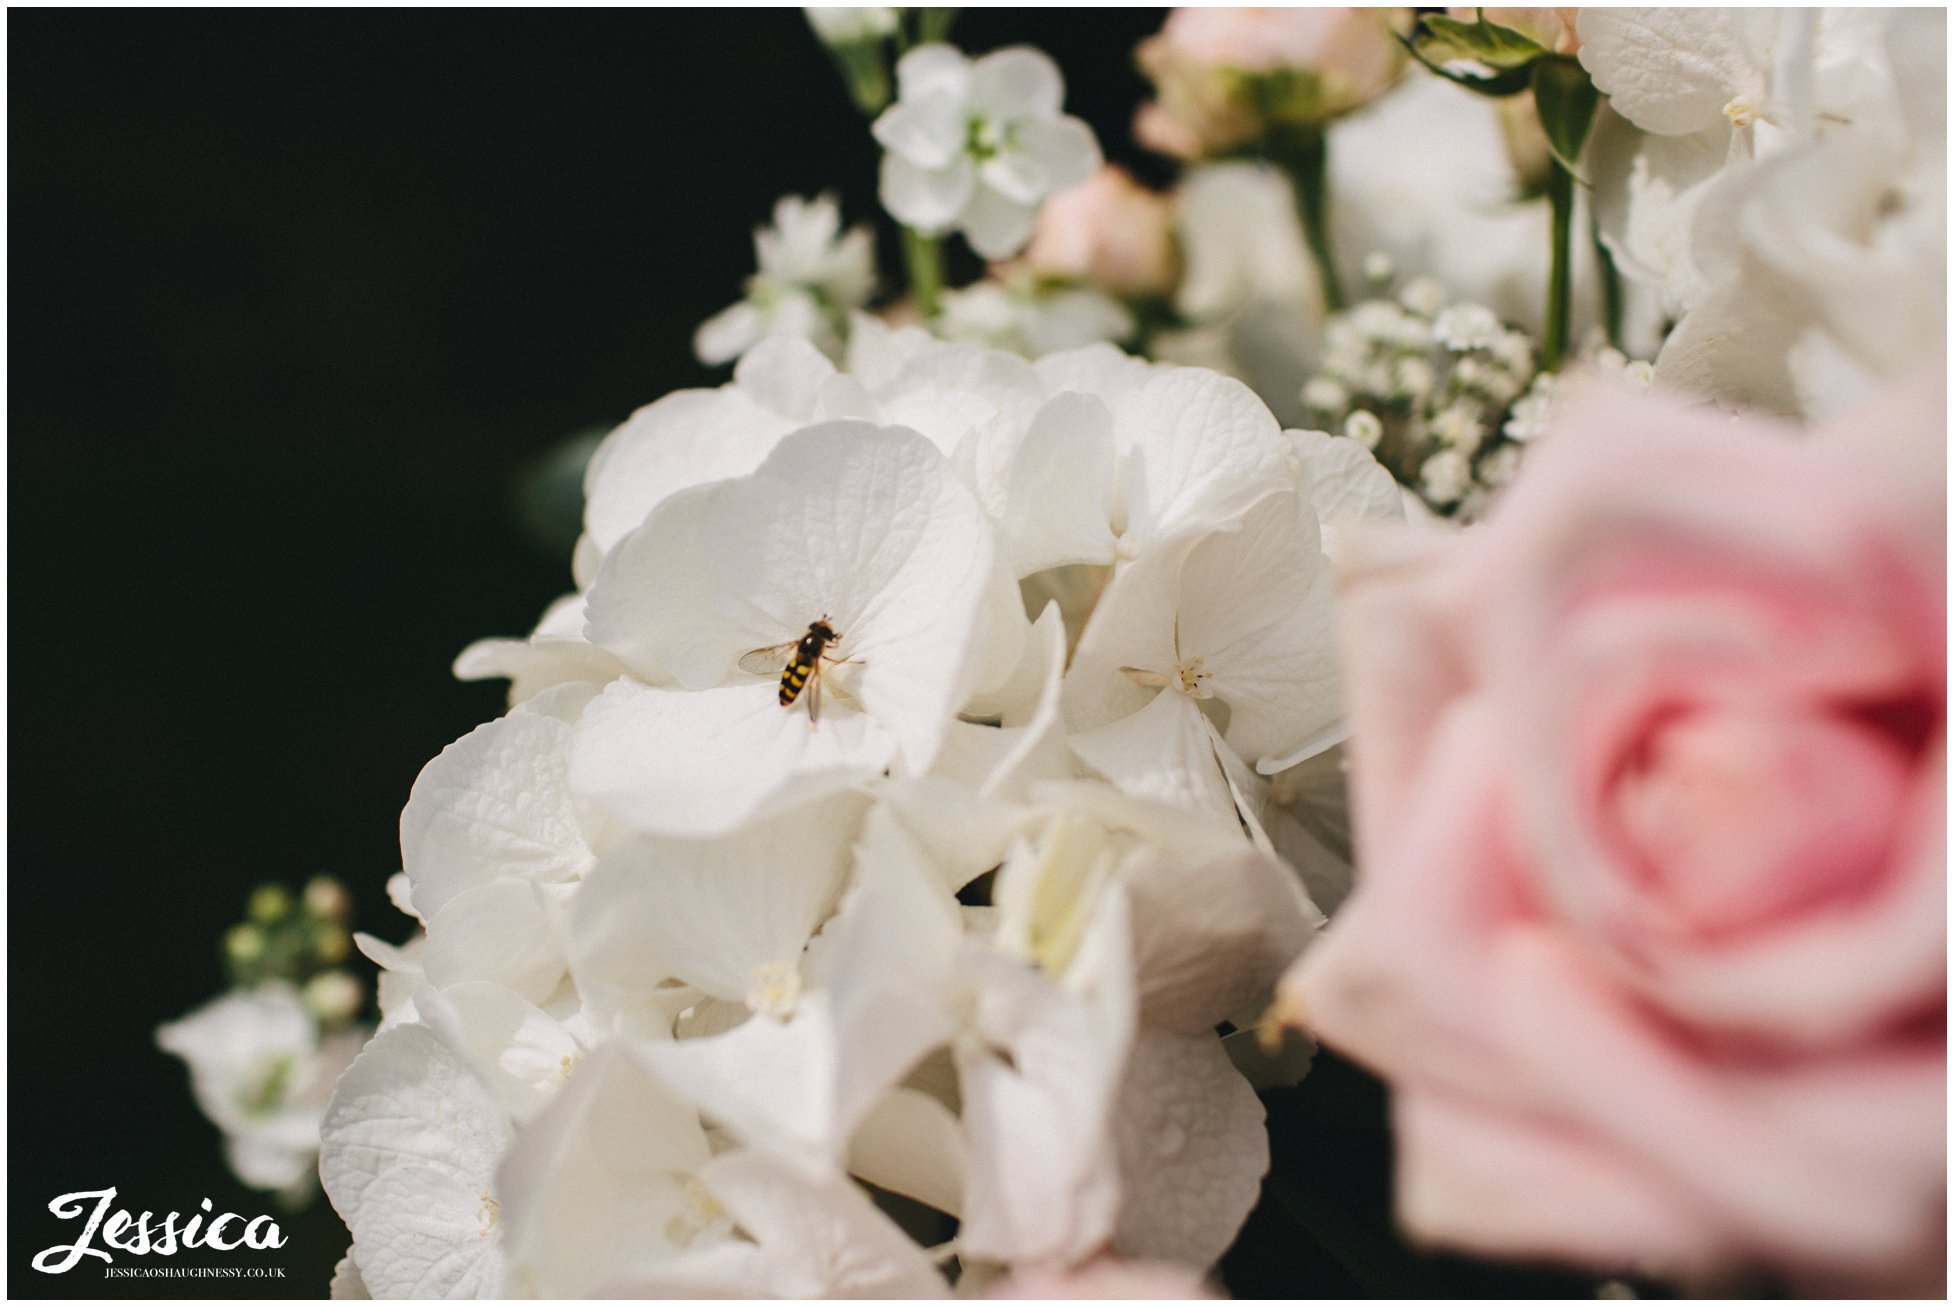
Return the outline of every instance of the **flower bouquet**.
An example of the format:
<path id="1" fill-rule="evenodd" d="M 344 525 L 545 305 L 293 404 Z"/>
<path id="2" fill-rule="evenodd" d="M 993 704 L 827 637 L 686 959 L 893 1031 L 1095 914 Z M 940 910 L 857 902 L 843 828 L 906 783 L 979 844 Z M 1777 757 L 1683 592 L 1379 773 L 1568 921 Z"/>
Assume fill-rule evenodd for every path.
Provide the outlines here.
<path id="1" fill-rule="evenodd" d="M 351 1234 L 333 1296 L 686 1297 L 1200 1296 L 1304 1291 L 1283 1269 L 1315 1255 L 1357 1290 L 1409 1297 L 1456 1290 L 1414 1246 L 1566 1267 L 1558 1290 L 1940 1294 L 1945 1268 L 1945 15 L 1928 10 L 1175 10 L 1134 55 L 1154 91 L 1133 121 L 1161 187 L 1111 163 L 1038 49 L 960 50 L 951 10 L 810 9 L 807 58 L 831 58 L 878 160 L 882 229 L 844 222 L 859 197 L 783 197 L 761 229 L 742 297 L 696 329 L 696 355 L 731 379 L 653 399 L 589 452 L 568 593 L 526 635 L 463 650 L 457 675 L 509 682 L 509 708 L 429 761 L 405 802 L 391 937 L 350 937 L 378 969 L 378 1026 L 363 1025 L 338 885 L 263 891 L 226 943 L 234 990 L 158 1035 L 184 1059 L 245 1183 L 300 1194 L 316 1178 Z M 1391 1193 L 1402 1237 L 1357 1233 L 1341 1194 L 1309 1183 L 1357 1064 L 1389 1084 L 1394 1174 L 1376 1149 L 1361 1190 Z M 894 236 L 902 274 L 878 277 L 877 244 Z"/>

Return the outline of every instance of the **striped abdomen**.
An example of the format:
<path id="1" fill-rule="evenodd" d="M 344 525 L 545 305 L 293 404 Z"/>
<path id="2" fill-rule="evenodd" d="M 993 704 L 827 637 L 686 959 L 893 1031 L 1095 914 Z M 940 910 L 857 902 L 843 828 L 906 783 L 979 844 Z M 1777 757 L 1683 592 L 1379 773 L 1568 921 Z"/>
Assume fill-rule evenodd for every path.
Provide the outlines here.
<path id="1" fill-rule="evenodd" d="M 783 672 L 779 687 L 778 700 L 783 707 L 792 705 L 804 688 L 812 669 L 811 661 L 798 657 Z"/>

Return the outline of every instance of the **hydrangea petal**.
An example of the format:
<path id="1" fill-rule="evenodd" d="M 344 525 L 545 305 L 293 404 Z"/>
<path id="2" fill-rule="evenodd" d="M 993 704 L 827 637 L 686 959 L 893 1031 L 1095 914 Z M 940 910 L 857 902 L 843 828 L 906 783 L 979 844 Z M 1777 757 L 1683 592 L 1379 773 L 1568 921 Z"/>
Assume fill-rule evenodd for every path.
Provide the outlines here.
<path id="1" fill-rule="evenodd" d="M 429 919 L 457 894 L 501 876 L 517 876 L 543 884 L 578 878 L 592 859 L 581 811 L 567 784 L 572 725 L 595 687 L 571 683 L 544 693 L 456 741 L 426 766 L 417 778 L 400 822 L 403 864 L 418 912 Z"/>
<path id="2" fill-rule="evenodd" d="M 1202 369 L 1178 368 L 1156 373 L 1115 412 L 1115 428 L 1122 443 L 1121 501 L 1124 509 L 1128 555 L 1141 544 L 1192 530 L 1211 529 L 1275 487 L 1288 484 L 1290 451 L 1268 408 L 1241 382 Z"/>
<path id="3" fill-rule="evenodd" d="M 730 1235 L 695 1180 L 711 1154 L 695 1110 L 674 1096 L 615 1042 L 591 1053 L 549 1107 L 526 1127 L 498 1170 L 497 1182 L 516 1288 L 530 1296 L 584 1297 L 602 1277 L 624 1267 L 670 1258 L 695 1238 Z"/>
<path id="4" fill-rule="evenodd" d="M 1213 1265 L 1231 1245 L 1259 1197 L 1269 1158 L 1263 1105 L 1210 1030 L 1187 1035 L 1143 1028 L 1137 1037 L 1113 1117 L 1124 1196 L 1113 1244 L 1120 1255 L 1205 1267 Z"/>
<path id="5" fill-rule="evenodd" d="M 320 1177 L 334 1207 L 352 1232 L 360 1273 L 370 1292 L 383 1297 L 495 1297 L 503 1294 L 503 1232 L 494 1214 L 494 1170 L 514 1136 L 507 1112 L 456 1052 L 425 1026 L 407 1025 L 377 1035 L 339 1081 L 321 1129 Z"/>
<path id="6" fill-rule="evenodd" d="M 571 781 L 577 793 L 596 801 L 636 830 L 698 839 L 731 832 L 764 811 L 781 809 L 866 782 L 881 774 L 895 760 L 899 742 L 867 714 L 829 703 L 818 725 L 811 725 L 805 709 L 783 710 L 771 685 L 752 683 L 693 693 L 650 687 L 623 679 L 594 701 L 579 726 L 572 750 Z"/>
<path id="7" fill-rule="evenodd" d="M 452 897 L 430 920 L 422 959 L 428 982 L 440 988 L 468 981 L 492 981 L 506 986 L 535 1004 L 547 1001 L 563 978 L 566 964 L 551 909 L 536 884 L 506 876 Z"/>
<path id="8" fill-rule="evenodd" d="M 861 796 L 843 794 L 817 800 L 775 816 L 763 817 L 728 835 L 702 840 L 641 836 L 607 853 L 580 892 L 571 923 L 573 970 L 588 998 L 619 1007 L 622 995 L 676 979 L 720 999 L 743 1003 L 763 984 L 798 984 L 800 954 L 811 934 L 834 906 L 849 866 L 852 840 L 867 802 Z M 791 1008 L 791 993 L 779 1000 Z"/>

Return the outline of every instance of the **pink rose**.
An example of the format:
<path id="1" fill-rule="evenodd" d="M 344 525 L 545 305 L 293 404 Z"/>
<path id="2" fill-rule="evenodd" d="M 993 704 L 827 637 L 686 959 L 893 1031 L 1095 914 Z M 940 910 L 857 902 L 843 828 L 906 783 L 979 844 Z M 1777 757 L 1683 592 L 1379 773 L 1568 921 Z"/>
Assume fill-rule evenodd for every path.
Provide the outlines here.
<path id="1" fill-rule="evenodd" d="M 1937 374 L 1841 429 L 1814 435 L 1595 389 L 1577 394 L 1489 524 L 1449 540 L 1376 541 L 1349 569 L 1344 606 L 1359 877 L 1355 896 L 1284 983 L 1282 1009 L 1393 1082 L 1401 1220 L 1417 1237 L 1462 1248 L 1672 1275 L 1770 1267 L 1807 1292 L 1936 1293 L 1944 1280 L 1946 988 L 1945 811 L 1945 393 Z"/>
<path id="2" fill-rule="evenodd" d="M 1292 68 L 1332 71 L 1366 83 L 1386 85 L 1402 61 L 1393 55 L 1389 30 L 1376 11 L 1359 8 L 1324 7 L 1320 8 L 1180 8 L 1172 11 L 1162 28 L 1162 38 L 1187 60 L 1211 66 L 1263 73 Z"/>
<path id="3" fill-rule="evenodd" d="M 1041 210 L 1024 260 L 1039 274 L 1087 281 L 1115 295 L 1163 294 L 1171 287 L 1176 273 L 1170 204 L 1167 198 L 1142 186 L 1123 168 L 1107 164 L 1084 183 L 1051 197 Z"/>
<path id="4" fill-rule="evenodd" d="M 1250 143 L 1273 124 L 1320 125 L 1366 105 L 1395 84 L 1407 61 L 1393 26 L 1409 21 L 1403 9 L 1323 8 L 1180 8 L 1171 12 L 1160 33 L 1141 43 L 1136 58 L 1159 92 L 1159 101 L 1143 105 L 1135 121 L 1136 136 L 1149 147 L 1189 160 Z"/>

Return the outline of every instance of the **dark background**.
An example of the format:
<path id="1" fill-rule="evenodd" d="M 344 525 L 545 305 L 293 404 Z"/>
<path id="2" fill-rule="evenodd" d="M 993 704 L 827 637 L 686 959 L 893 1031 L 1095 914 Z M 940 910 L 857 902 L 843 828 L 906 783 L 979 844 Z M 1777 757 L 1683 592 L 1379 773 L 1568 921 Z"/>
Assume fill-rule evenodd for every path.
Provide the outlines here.
<path id="1" fill-rule="evenodd" d="M 398 861 L 396 817 L 418 769 L 450 741 L 501 710 L 503 686 L 453 682 L 448 663 L 477 636 L 523 633 L 569 581 L 566 555 L 544 550 L 519 527 L 510 488 L 556 442 L 680 387 L 722 380 L 691 359 L 690 335 L 752 272 L 751 230 L 781 194 L 838 191 L 849 222 L 873 218 L 876 149 L 798 11 L 10 11 L 11 153 L 10 1291 L 17 1296 L 320 1295 L 347 1238 L 324 1200 L 281 1222 L 290 1243 L 278 1254 L 210 1255 L 212 1264 L 285 1266 L 285 1280 L 102 1280 L 99 1261 L 52 1278 L 26 1268 L 33 1253 L 77 1234 L 46 1211 L 56 1194 L 115 1185 L 133 1209 L 274 1211 L 230 1178 L 179 1062 L 154 1048 L 153 1028 L 216 995 L 225 983 L 217 943 L 256 883 L 333 873 L 355 892 L 357 926 L 394 939 L 408 933 L 381 890 Z M 1380 1091 L 1357 1072 L 1332 1064 L 1280 1103 L 1275 1185 L 1229 1275 L 1240 1293 L 1582 1293 L 1586 1286 L 1404 1256 L 1384 1232 L 1387 1166 Z M 1144 88 L 1130 57 L 1159 11 L 966 12 L 954 38 L 972 52 L 1026 40 L 1050 52 L 1068 76 L 1068 108 L 1093 123 L 1109 155 L 1162 179 L 1127 130 Z"/>

